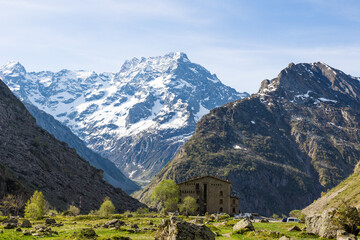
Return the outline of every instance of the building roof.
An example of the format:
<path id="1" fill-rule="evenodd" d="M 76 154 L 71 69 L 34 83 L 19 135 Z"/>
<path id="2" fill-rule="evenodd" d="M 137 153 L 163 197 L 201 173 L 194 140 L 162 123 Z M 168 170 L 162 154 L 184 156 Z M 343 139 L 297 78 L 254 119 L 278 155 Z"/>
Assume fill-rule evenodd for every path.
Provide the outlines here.
<path id="1" fill-rule="evenodd" d="M 179 185 L 182 184 L 198 180 L 206 178 L 212 178 L 217 180 L 222 181 L 226 183 L 231 184 L 231 182 L 227 180 L 226 180 L 216 177 L 208 175 L 204 176 L 196 178 L 191 179 L 184 182 L 178 183 Z"/>

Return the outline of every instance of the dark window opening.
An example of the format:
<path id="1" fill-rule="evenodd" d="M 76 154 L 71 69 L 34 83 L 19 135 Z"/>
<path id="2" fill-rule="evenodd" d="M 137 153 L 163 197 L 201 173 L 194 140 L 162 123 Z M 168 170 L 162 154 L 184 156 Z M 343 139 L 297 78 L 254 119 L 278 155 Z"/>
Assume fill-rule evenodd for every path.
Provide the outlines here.
<path id="1" fill-rule="evenodd" d="M 223 204 L 223 199 L 220 199 L 220 204 Z"/>
<path id="2" fill-rule="evenodd" d="M 223 191 L 220 191 L 220 196 L 223 196 Z"/>
<path id="3" fill-rule="evenodd" d="M 233 213 L 235 213 L 235 208 L 233 208 Z"/>
<path id="4" fill-rule="evenodd" d="M 207 184 L 204 184 L 204 202 L 207 203 Z"/>
<path id="5" fill-rule="evenodd" d="M 223 208 L 221 206 L 220 208 L 220 212 L 223 212 Z"/>

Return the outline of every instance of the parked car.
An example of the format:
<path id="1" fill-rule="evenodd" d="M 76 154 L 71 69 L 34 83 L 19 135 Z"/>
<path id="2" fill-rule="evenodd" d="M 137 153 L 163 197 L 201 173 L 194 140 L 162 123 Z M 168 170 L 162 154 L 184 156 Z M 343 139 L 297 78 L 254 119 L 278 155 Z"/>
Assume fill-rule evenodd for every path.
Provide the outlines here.
<path id="1" fill-rule="evenodd" d="M 287 220 L 287 222 L 299 222 L 299 219 L 294 217 L 288 217 Z"/>
<path id="2" fill-rule="evenodd" d="M 252 213 L 239 213 L 241 214 L 234 215 L 234 219 L 238 219 L 247 218 L 252 219 Z"/>

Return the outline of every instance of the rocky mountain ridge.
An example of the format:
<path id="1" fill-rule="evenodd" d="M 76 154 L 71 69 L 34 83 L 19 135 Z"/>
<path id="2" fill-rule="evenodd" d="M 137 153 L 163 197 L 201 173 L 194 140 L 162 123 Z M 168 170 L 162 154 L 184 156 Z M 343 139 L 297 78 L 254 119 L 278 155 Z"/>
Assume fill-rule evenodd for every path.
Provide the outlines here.
<path id="1" fill-rule="evenodd" d="M 120 188 L 124 191 L 129 194 L 140 189 L 141 188 L 129 179 L 109 160 L 102 157 L 98 154 L 87 148 L 84 142 L 71 132 L 71 130 L 56 120 L 55 118 L 34 106 L 28 103 L 23 103 L 27 109 L 36 120 L 37 124 L 48 132 L 56 137 L 60 141 L 67 143 L 70 147 L 75 149 L 80 156 L 86 160 L 93 166 L 104 171 L 103 174 L 105 180 L 115 187 Z"/>
<path id="2" fill-rule="evenodd" d="M 163 167 L 174 156 L 177 151 L 195 130 L 196 122 L 211 109 L 232 101 L 249 95 L 245 93 L 238 93 L 233 89 L 222 84 L 216 76 L 198 64 L 192 63 L 184 53 L 171 53 L 160 57 L 136 58 L 126 61 L 118 73 L 102 73 L 98 74 L 94 72 L 62 70 L 56 73 L 47 71 L 39 72 L 27 72 L 21 64 L 14 62 L 8 64 L 0 68 L 0 76 L 13 92 L 24 102 L 28 102 L 51 115 L 71 129 L 76 135 L 86 142 L 88 147 L 114 162 L 119 169 L 123 170 L 130 178 L 147 181 Z"/>
<path id="3" fill-rule="evenodd" d="M 74 149 L 68 147 L 66 143 L 58 141 L 54 136 L 50 134 L 36 124 L 35 120 L 23 105 L 2 81 L 0 81 L 0 193 L 0 197 L 10 193 L 22 193 L 29 197 L 36 190 L 41 191 L 52 206 L 60 210 L 65 210 L 70 205 L 74 205 L 80 208 L 83 213 L 87 213 L 91 210 L 98 209 L 104 198 L 108 195 L 114 203 L 118 211 L 133 210 L 144 206 L 136 200 L 132 198 L 120 189 L 112 186 L 103 180 L 102 171 L 94 168 L 87 162 L 78 155 Z"/>
<path id="4" fill-rule="evenodd" d="M 360 157 L 360 80 L 322 63 L 312 64 L 291 64 L 279 73 L 277 78 L 263 81 L 258 93 L 250 97 L 232 102 L 212 110 L 198 122 L 195 134 L 186 143 L 172 161 L 168 163 L 149 185 L 136 195 L 142 202 L 148 200 L 154 186 L 163 179 L 174 179 L 179 182 L 194 177 L 205 175 L 217 175 L 229 179 L 232 183 L 232 189 L 239 198 L 240 210 L 246 212 L 257 212 L 266 215 L 287 213 L 294 209 L 301 209 L 319 197 L 321 192 L 333 187 L 351 174 Z"/>

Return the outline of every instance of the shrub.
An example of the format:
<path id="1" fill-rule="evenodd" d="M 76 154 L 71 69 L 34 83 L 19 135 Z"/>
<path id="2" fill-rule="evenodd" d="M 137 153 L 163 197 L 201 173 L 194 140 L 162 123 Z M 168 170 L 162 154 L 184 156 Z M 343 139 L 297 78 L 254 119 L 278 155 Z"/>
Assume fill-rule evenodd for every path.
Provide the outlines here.
<path id="1" fill-rule="evenodd" d="M 80 214 L 80 209 L 75 206 L 71 205 L 70 205 L 68 210 L 71 214 L 72 216 L 76 216 Z"/>
<path id="2" fill-rule="evenodd" d="M 83 230 L 82 228 L 80 232 L 76 232 L 72 235 L 77 239 L 96 239 L 97 235 L 98 236 L 94 230 L 95 229 L 89 228 L 84 228 Z"/>
<path id="3" fill-rule="evenodd" d="M 144 214 L 149 213 L 149 209 L 147 208 L 141 208 L 137 209 L 136 213 L 139 214 Z"/>
<path id="4" fill-rule="evenodd" d="M 45 208 L 45 199 L 42 193 L 37 191 L 36 190 L 31 198 L 30 198 L 26 204 L 25 209 L 25 217 L 27 218 L 40 219 L 44 216 Z"/>
<path id="5" fill-rule="evenodd" d="M 115 212 L 115 207 L 111 201 L 109 197 L 106 197 L 99 210 L 99 212 L 100 216 L 104 216 L 107 217 Z"/>
<path id="6" fill-rule="evenodd" d="M 196 210 L 198 208 L 198 204 L 197 204 L 195 199 L 194 198 L 190 196 L 186 196 L 184 199 L 182 204 L 179 204 L 179 210 L 187 215 L 189 214 L 193 214 Z"/>
<path id="7" fill-rule="evenodd" d="M 302 221 L 304 221 L 306 216 L 306 215 L 301 212 L 301 210 L 294 210 L 290 212 L 289 215 L 291 217 L 295 217 Z"/>
<path id="8" fill-rule="evenodd" d="M 53 209 L 49 209 L 47 212 L 48 217 L 49 216 L 53 216 L 51 217 L 56 216 L 59 214 L 57 210 Z"/>
<path id="9" fill-rule="evenodd" d="M 334 223 L 339 226 L 343 227 L 346 232 L 352 233 L 356 235 L 358 234 L 357 226 L 360 226 L 360 218 L 359 213 L 356 207 L 350 206 L 349 206 L 347 202 L 343 202 L 336 210 L 336 212 L 333 218 Z"/>

